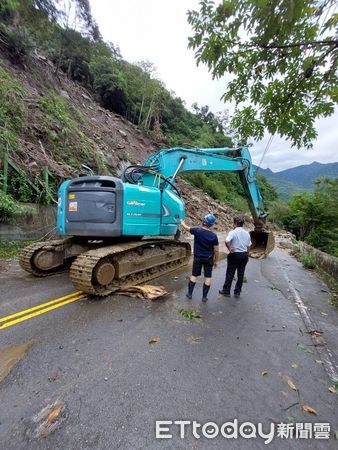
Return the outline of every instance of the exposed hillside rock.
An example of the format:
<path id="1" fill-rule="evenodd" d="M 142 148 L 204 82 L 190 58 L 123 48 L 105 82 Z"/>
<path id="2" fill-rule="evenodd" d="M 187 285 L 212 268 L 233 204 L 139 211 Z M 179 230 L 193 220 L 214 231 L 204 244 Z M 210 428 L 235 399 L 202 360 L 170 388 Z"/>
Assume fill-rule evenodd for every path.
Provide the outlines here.
<path id="1" fill-rule="evenodd" d="M 217 217 L 217 222 L 215 226 L 215 231 L 219 232 L 232 230 L 234 216 L 240 214 L 236 210 L 224 205 L 218 201 L 213 199 L 203 191 L 197 188 L 193 187 L 184 180 L 180 179 L 177 184 L 186 205 L 186 221 L 188 225 L 194 226 L 198 226 L 201 222 L 204 216 L 209 213 L 215 214 Z M 248 214 L 244 214 L 247 229 L 253 229 L 253 222 L 251 216 Z"/>
<path id="2" fill-rule="evenodd" d="M 23 100 L 23 105 L 27 119 L 25 126 L 21 134 L 16 151 L 12 152 L 12 156 L 21 167 L 25 169 L 38 166 L 47 165 L 51 171 L 62 177 L 76 176 L 80 171 L 76 167 L 76 163 L 72 165 L 68 164 L 67 158 L 83 161 L 99 170 L 97 160 L 101 159 L 102 163 L 101 172 L 114 173 L 116 167 L 121 160 L 128 160 L 132 162 L 143 162 L 149 153 L 154 152 L 157 147 L 153 140 L 134 125 L 122 117 L 99 106 L 84 87 L 69 80 L 63 72 L 59 72 L 58 77 L 55 76 L 55 68 L 50 62 L 36 55 L 34 65 L 24 70 L 17 66 L 13 66 L 8 60 L 1 58 L 1 65 L 17 80 L 21 83 L 24 91 Z M 84 136 L 83 144 L 90 146 L 89 158 L 85 161 L 81 154 L 81 139 L 79 139 L 77 151 L 73 149 L 75 142 L 70 142 L 72 150 L 66 155 L 60 155 L 57 148 L 53 147 L 47 135 L 48 131 L 60 137 L 64 132 L 66 127 L 57 117 L 52 125 L 54 129 L 46 130 L 45 111 L 41 106 L 43 99 L 51 97 L 51 92 L 58 94 L 66 105 L 80 133 L 79 137 Z"/>

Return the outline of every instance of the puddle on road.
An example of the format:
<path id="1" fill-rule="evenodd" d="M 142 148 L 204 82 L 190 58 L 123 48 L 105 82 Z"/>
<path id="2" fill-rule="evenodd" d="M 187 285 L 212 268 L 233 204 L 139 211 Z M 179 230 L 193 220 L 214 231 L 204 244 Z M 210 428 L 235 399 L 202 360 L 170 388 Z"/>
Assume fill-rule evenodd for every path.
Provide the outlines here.
<path id="1" fill-rule="evenodd" d="M 18 362 L 23 358 L 29 348 L 33 344 L 30 340 L 29 342 L 22 343 L 14 346 L 8 347 L 0 351 L 0 382 L 7 377 L 7 376 Z"/>

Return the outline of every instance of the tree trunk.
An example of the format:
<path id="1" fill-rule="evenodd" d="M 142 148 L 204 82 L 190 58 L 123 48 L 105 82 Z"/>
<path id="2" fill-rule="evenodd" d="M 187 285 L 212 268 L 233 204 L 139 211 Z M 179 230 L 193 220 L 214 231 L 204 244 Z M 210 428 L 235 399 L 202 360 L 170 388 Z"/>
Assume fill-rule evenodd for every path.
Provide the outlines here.
<path id="1" fill-rule="evenodd" d="M 143 108 L 144 105 L 145 93 L 143 93 L 142 101 L 141 103 L 141 107 L 138 120 L 138 125 L 140 125 L 142 116 Z"/>
<path id="2" fill-rule="evenodd" d="M 150 125 L 150 122 L 153 111 L 153 107 L 154 103 L 155 93 L 153 93 L 150 104 L 147 116 L 146 117 L 145 124 L 144 126 L 145 130 L 149 129 Z"/>

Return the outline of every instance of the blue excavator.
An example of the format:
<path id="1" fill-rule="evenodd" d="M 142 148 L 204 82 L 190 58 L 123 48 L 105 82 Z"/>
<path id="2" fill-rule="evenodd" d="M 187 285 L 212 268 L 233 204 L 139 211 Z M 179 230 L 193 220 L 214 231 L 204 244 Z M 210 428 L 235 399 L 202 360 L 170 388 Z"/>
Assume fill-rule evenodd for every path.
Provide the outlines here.
<path id="1" fill-rule="evenodd" d="M 238 173 L 246 195 L 255 226 L 255 230 L 251 234 L 254 250 L 261 255 L 267 255 L 274 247 L 273 233 L 263 230 L 267 213 L 264 208 L 248 147 L 238 148 L 216 148 L 192 149 L 178 148 L 162 149 L 148 157 L 144 165 L 132 165 L 126 168 L 122 178 L 110 176 L 85 176 L 63 182 L 59 188 L 58 199 L 57 229 L 62 239 L 34 243 L 24 249 L 20 256 L 20 267 L 36 276 L 48 276 L 70 268 L 71 281 L 77 290 L 94 295 L 108 295 L 124 286 L 135 285 L 169 272 L 186 263 L 191 255 L 190 243 L 179 240 L 180 222 L 185 216 L 185 205 L 175 186 L 175 179 L 179 173 L 192 171 L 215 172 L 233 171 Z M 204 210 L 208 213 L 208 204 Z"/>

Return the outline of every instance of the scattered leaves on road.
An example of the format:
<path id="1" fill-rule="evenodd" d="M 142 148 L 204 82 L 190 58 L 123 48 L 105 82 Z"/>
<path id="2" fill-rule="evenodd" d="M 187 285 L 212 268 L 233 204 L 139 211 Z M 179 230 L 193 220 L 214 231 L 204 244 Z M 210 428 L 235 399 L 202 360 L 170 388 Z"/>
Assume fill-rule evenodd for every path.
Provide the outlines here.
<path id="1" fill-rule="evenodd" d="M 303 412 L 304 411 L 314 415 L 318 415 L 316 410 L 310 406 L 308 405 L 302 405 Z"/>
<path id="2" fill-rule="evenodd" d="M 56 404 L 48 416 L 46 423 L 46 426 L 49 426 L 56 422 L 57 420 L 64 408 L 64 405 L 61 403 L 57 403 L 59 404 Z"/>
<path id="3" fill-rule="evenodd" d="M 158 343 L 159 341 L 160 343 L 160 337 L 158 336 L 153 338 L 152 338 L 147 342 L 151 345 L 153 345 Z"/>
<path id="4" fill-rule="evenodd" d="M 314 353 L 312 349 L 304 344 L 302 343 L 297 343 L 297 346 L 301 349 L 306 353 L 310 353 L 312 354 Z"/>
<path id="5" fill-rule="evenodd" d="M 28 431 L 30 432 L 34 438 L 45 437 L 54 431 L 67 417 L 65 409 L 65 403 L 59 400 L 51 404 L 50 404 L 45 407 L 37 414 L 32 418 L 33 429 Z"/>
<path id="6" fill-rule="evenodd" d="M 282 329 L 266 329 L 266 332 L 285 332 L 286 330 L 285 331 L 285 327 L 284 325 Z"/>
<path id="7" fill-rule="evenodd" d="M 321 331 L 317 330 L 313 330 L 308 333 L 312 336 L 318 337 L 322 335 L 324 333 Z"/>
<path id="8" fill-rule="evenodd" d="M 188 343 L 193 344 L 197 344 L 201 342 L 199 341 L 203 338 L 202 337 L 196 336 L 190 335 L 192 336 L 187 337 L 187 339 L 186 339 Z"/>
<path id="9" fill-rule="evenodd" d="M 297 388 L 291 379 L 289 378 L 287 381 L 288 384 L 290 388 L 294 390 L 295 391 L 297 391 Z"/>
<path id="10" fill-rule="evenodd" d="M 191 319 L 197 319 L 202 318 L 202 316 L 199 312 L 191 310 L 187 310 L 182 308 L 180 310 L 179 308 L 179 313 L 184 317 Z"/>
<path id="11" fill-rule="evenodd" d="M 280 291 L 282 290 L 278 288 L 273 286 L 268 286 L 271 290 L 276 291 L 282 292 Z"/>

